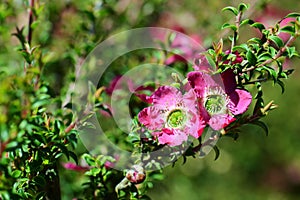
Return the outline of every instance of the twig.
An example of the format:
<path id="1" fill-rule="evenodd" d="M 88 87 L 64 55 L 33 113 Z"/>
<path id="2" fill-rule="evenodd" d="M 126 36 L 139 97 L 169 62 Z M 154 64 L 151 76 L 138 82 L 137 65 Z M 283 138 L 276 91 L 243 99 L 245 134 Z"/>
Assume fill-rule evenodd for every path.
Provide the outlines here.
<path id="1" fill-rule="evenodd" d="M 31 43 L 32 37 L 32 33 L 33 31 L 31 26 L 33 22 L 34 18 L 33 20 L 33 11 L 35 2 L 34 0 L 30 0 L 29 16 L 28 29 L 28 36 L 27 38 L 29 46 Z"/>
<path id="2" fill-rule="evenodd" d="M 240 24 L 242 16 L 242 12 L 240 11 L 236 17 L 235 26 L 236 24 L 236 30 L 234 32 L 233 41 L 232 39 L 231 48 L 231 53 L 234 46 L 235 46 L 238 38 Z"/>

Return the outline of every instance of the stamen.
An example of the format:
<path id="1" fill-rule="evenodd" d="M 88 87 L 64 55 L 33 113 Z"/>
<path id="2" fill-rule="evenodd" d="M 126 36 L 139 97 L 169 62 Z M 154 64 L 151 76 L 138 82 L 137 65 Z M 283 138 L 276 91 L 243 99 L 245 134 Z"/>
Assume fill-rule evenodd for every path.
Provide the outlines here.
<path id="1" fill-rule="evenodd" d="M 223 114 L 227 112 L 227 104 L 229 103 L 229 99 L 225 92 L 219 87 L 211 87 L 207 89 L 207 93 L 205 97 L 204 106 L 209 114 L 211 115 L 218 114 Z"/>

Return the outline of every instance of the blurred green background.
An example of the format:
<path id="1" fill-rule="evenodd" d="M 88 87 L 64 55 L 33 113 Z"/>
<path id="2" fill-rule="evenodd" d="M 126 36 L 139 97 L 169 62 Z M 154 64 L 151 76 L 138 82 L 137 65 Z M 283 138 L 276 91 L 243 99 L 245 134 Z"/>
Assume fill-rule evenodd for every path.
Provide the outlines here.
<path id="1" fill-rule="evenodd" d="M 190 158 L 186 164 L 182 165 L 180 160 L 174 167 L 165 168 L 165 180 L 156 183 L 153 189 L 149 191 L 149 196 L 156 200 L 172 199 L 177 200 L 187 199 L 192 200 L 240 200 L 266 200 L 300 199 L 300 103 L 299 58 L 288 62 L 289 67 L 296 69 L 294 74 L 286 81 L 287 87 L 283 96 L 279 87 L 273 87 L 272 83 L 265 84 L 266 100 L 274 100 L 279 107 L 270 113 L 264 120 L 270 128 L 268 137 L 257 127 L 247 126 L 237 141 L 227 138 L 223 138 L 218 142 L 221 152 L 219 159 L 215 162 L 213 152 L 203 159 L 197 158 Z M 171 28 L 179 26 L 185 29 L 188 34 L 197 34 L 202 38 L 204 46 L 208 47 L 212 41 L 216 41 L 228 33 L 220 31 L 221 25 L 231 18 L 229 14 L 220 12 L 222 8 L 229 5 L 237 5 L 243 1 L 217 0 L 185 0 L 165 1 L 161 0 L 145 1 L 133 0 L 109 1 L 115 8 L 113 15 L 109 10 L 101 14 L 91 30 L 91 24 L 87 22 L 89 14 L 81 11 L 90 9 L 91 5 L 95 6 L 102 1 L 93 0 L 83 1 L 78 0 L 72 1 L 52 0 L 54 1 L 37 1 L 45 7 L 35 27 L 33 43 L 41 45 L 44 49 L 47 64 L 42 75 L 52 84 L 54 93 L 58 93 L 64 84 L 65 78 L 70 70 L 74 70 L 78 61 L 72 54 L 85 55 L 94 47 L 96 43 L 117 32 L 137 27 L 150 26 L 161 26 Z M 11 33 L 15 31 L 14 26 L 27 25 L 27 18 L 26 1 L 17 0 L 13 1 L 0 0 L 0 68 L 10 73 L 22 72 L 22 57 L 15 51 L 18 44 L 15 38 L 12 38 Z M 283 16 L 287 12 L 300 12 L 300 4 L 298 0 L 286 0 L 252 1 L 248 0 L 243 2 L 250 3 L 251 8 L 247 15 L 252 19 L 269 14 L 261 8 L 267 5 L 275 9 L 274 13 Z M 62 185 L 65 200 L 73 197 L 68 191 L 72 186 Z M 243 30 L 243 37 L 247 38 L 256 33 Z M 83 35 L 81 30 L 86 30 Z M 72 172 L 72 176 L 77 174 Z"/>

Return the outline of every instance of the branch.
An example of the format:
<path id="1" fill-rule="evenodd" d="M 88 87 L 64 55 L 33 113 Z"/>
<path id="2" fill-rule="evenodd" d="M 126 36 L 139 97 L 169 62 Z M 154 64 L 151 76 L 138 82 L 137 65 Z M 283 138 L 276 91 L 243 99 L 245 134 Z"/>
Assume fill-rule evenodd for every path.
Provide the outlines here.
<path id="1" fill-rule="evenodd" d="M 278 52 L 272 59 L 268 60 L 267 60 L 264 62 L 256 66 L 252 66 L 249 68 L 242 70 L 242 72 L 248 72 L 260 67 L 262 67 L 266 65 L 271 63 L 276 60 L 280 57 L 282 56 L 282 55 L 291 44 L 296 40 L 297 36 L 297 35 L 295 36 L 291 36 L 287 42 L 286 42 L 285 46 L 281 48 Z"/>

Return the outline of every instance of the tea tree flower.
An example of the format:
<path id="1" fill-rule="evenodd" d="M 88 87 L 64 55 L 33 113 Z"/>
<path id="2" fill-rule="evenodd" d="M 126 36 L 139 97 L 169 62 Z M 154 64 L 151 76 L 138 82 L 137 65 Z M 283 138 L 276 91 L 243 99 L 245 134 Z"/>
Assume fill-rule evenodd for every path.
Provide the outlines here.
<path id="1" fill-rule="evenodd" d="M 143 124 L 148 129 L 153 131 L 152 135 L 157 138 L 160 144 L 167 144 L 171 146 L 176 146 L 181 144 L 185 141 L 187 141 L 189 134 L 195 138 L 199 138 L 200 137 L 205 126 L 203 119 L 198 110 L 196 102 L 197 100 L 193 90 L 190 90 L 184 94 L 176 88 L 169 86 L 160 86 L 151 96 L 152 102 L 152 106 L 145 108 L 138 114 L 138 118 L 141 124 Z"/>
<path id="2" fill-rule="evenodd" d="M 234 116 L 245 112 L 250 104 L 252 98 L 250 93 L 244 90 L 236 88 L 234 77 L 229 71 L 222 75 L 223 81 L 225 86 L 224 88 L 219 84 L 209 75 L 205 73 L 199 71 L 195 71 L 188 74 L 188 80 L 191 86 L 194 90 L 196 95 L 199 100 L 199 106 L 202 115 L 207 123 L 215 130 L 221 130 L 235 120 Z"/>

